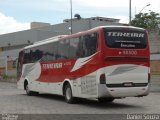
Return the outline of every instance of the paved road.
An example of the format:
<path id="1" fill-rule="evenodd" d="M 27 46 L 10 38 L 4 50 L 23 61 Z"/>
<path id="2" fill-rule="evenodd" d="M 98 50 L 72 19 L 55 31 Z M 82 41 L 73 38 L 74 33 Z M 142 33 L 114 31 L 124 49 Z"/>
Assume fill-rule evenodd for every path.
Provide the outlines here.
<path id="1" fill-rule="evenodd" d="M 108 120 L 106 119 L 115 120 L 127 120 L 128 115 L 139 115 L 139 117 L 145 119 L 145 114 L 149 115 L 150 114 L 157 115 L 155 116 L 150 116 L 160 119 L 160 76 L 152 76 L 151 84 L 151 92 L 148 96 L 139 98 L 134 98 L 134 97 L 116 100 L 112 103 L 108 104 L 101 104 L 96 101 L 86 100 L 82 100 L 80 101 L 76 104 L 67 104 L 64 100 L 64 98 L 60 96 L 50 95 L 44 95 L 44 94 L 37 96 L 27 96 L 23 90 L 18 90 L 16 87 L 16 83 L 0 82 L 0 120 L 11 120 L 11 119 L 7 119 L 9 115 L 13 120 L 55 120 L 53 119 L 60 120 L 93 120 L 93 118 L 96 120 Z M 10 116 L 11 114 L 16 115 L 14 116 Z"/>
<path id="2" fill-rule="evenodd" d="M 148 96 L 139 98 L 128 98 L 115 100 L 113 103 L 107 104 L 101 104 L 96 101 L 86 100 L 79 101 L 77 104 L 68 104 L 65 102 L 63 97 L 51 95 L 28 96 L 26 96 L 25 92 L 21 90 L 16 89 L 16 85 L 17 84 L 13 83 L 0 82 L 0 114 L 8 113 L 19 114 L 31 114 L 29 113 L 36 114 L 114 114 L 120 114 L 141 113 L 160 113 L 160 92 L 151 92 Z"/>

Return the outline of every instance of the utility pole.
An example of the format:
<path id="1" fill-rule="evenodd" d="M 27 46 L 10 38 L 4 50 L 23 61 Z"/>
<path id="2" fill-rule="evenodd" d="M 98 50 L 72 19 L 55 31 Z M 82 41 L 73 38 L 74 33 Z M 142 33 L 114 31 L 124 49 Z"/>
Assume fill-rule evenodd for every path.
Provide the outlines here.
<path id="1" fill-rule="evenodd" d="M 131 0 L 129 0 L 129 25 L 131 22 Z"/>
<path id="2" fill-rule="evenodd" d="M 70 31 L 71 35 L 73 31 L 72 30 L 72 25 L 73 27 L 72 22 L 72 0 L 70 0 L 70 8 L 71 20 L 70 21 L 71 25 L 69 26 L 71 26 Z"/>

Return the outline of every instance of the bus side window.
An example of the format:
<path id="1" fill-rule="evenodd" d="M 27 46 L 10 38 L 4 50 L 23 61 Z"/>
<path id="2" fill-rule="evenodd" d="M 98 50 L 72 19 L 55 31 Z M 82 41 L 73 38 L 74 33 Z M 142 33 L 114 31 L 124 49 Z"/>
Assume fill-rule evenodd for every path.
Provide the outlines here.
<path id="1" fill-rule="evenodd" d="M 53 60 L 56 60 L 57 58 L 58 46 L 58 42 L 54 42 L 53 44 L 52 42 L 52 48 L 53 52 L 52 50 L 53 56 Z"/>
<path id="2" fill-rule="evenodd" d="M 78 51 L 77 50 L 78 54 L 79 55 L 77 56 L 82 58 L 86 56 L 86 49 L 84 45 L 84 41 L 82 36 L 80 37 L 79 38 Z"/>
<path id="3" fill-rule="evenodd" d="M 34 52 L 34 61 L 37 61 L 41 59 L 43 54 L 43 52 L 37 48 Z"/>
<path id="4" fill-rule="evenodd" d="M 85 35 L 83 38 L 84 44 L 85 48 L 84 46 L 86 52 L 85 55 L 86 57 L 91 55 L 95 53 L 97 48 L 97 34 L 95 33 L 91 33 L 93 34 Z"/>
<path id="5" fill-rule="evenodd" d="M 79 58 L 79 48 L 78 50 L 79 46 L 79 38 L 77 37 L 73 38 L 72 38 L 68 41 L 70 41 L 69 44 L 69 55 L 68 53 L 69 57 L 70 58 Z"/>
<path id="6" fill-rule="evenodd" d="M 95 53 L 97 48 L 97 40 L 98 42 L 97 38 L 98 40 L 97 35 L 98 34 L 94 33 L 90 35 L 90 39 L 89 44 L 90 44 L 89 51 L 89 55 L 91 55 Z"/>
<path id="7" fill-rule="evenodd" d="M 67 39 L 68 40 L 63 40 L 59 41 L 58 48 L 58 55 L 57 53 L 58 57 L 57 55 L 58 58 L 56 59 L 67 59 L 68 57 L 69 44 L 69 40 Z"/>
<path id="8" fill-rule="evenodd" d="M 29 50 L 25 50 L 24 52 L 24 56 L 23 63 L 24 64 L 30 63 L 30 51 Z"/>

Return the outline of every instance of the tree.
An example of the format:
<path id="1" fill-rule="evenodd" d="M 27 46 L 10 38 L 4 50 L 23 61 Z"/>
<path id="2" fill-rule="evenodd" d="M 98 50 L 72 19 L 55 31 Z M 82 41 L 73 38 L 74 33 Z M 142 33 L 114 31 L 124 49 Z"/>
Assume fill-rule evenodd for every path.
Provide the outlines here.
<path id="1" fill-rule="evenodd" d="M 130 24 L 133 26 L 140 27 L 147 29 L 155 29 L 158 24 L 160 24 L 160 14 L 152 11 L 148 12 L 150 13 L 142 13 L 136 14 L 134 19 L 132 20 Z"/>

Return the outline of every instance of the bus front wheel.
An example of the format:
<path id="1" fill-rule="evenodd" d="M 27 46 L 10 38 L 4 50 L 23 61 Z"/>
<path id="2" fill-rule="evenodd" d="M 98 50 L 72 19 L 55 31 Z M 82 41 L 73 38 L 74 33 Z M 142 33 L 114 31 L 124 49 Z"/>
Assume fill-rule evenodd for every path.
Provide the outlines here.
<path id="1" fill-rule="evenodd" d="M 26 82 L 24 86 L 25 86 L 26 93 L 28 96 L 37 95 L 39 93 L 37 92 L 31 91 L 29 88 L 29 86 L 27 82 Z"/>
<path id="2" fill-rule="evenodd" d="M 66 84 L 64 90 L 64 95 L 66 102 L 71 104 L 74 103 L 74 98 L 72 94 L 72 90 L 70 84 Z"/>

